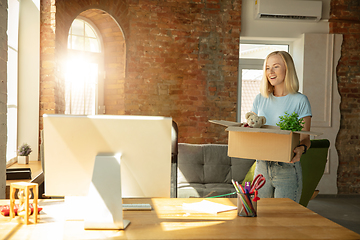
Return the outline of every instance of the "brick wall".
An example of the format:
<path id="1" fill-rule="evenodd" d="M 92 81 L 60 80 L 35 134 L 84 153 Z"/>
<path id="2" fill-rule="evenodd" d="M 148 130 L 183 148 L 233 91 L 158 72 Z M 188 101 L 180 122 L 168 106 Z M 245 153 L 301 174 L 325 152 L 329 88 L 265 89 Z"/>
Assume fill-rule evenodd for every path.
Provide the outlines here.
<path id="1" fill-rule="evenodd" d="M 356 0 L 331 0 L 330 27 L 330 33 L 336 33 L 343 34 L 343 40 L 341 56 L 337 69 L 338 88 L 341 96 L 341 103 L 340 107 L 341 117 L 341 121 L 340 130 L 336 142 L 336 146 L 339 156 L 338 181 L 338 190 L 339 194 L 345 194 L 360 193 L 360 127 L 359 123 L 360 117 L 360 1 Z"/>
<path id="2" fill-rule="evenodd" d="M 55 52 L 55 15 L 56 9 L 55 4 L 55 0 L 43 0 L 40 4 L 40 36 L 41 34 L 40 41 L 40 101 L 39 105 L 40 115 L 40 129 L 42 129 L 42 115 L 46 113 L 48 114 L 63 113 L 64 111 L 64 95 L 63 97 L 64 92 L 59 79 L 58 68 L 56 63 Z"/>
<path id="3" fill-rule="evenodd" d="M 8 46 L 7 33 L 7 22 L 8 18 L 7 7 L 7 0 L 0 0 L 0 199 L 5 198 L 6 180 L 6 176 L 5 172 L 6 166 L 6 153 L 7 131 L 7 96 L 7 50 Z"/>
<path id="4" fill-rule="evenodd" d="M 208 123 L 208 119 L 217 119 L 236 120 L 237 82 L 237 77 L 240 25 L 241 1 L 216 0 L 188 1 L 134 1 L 130 2 L 129 8 L 131 19 L 128 45 L 127 70 L 127 78 L 125 90 L 125 98 L 126 114 L 143 114 L 172 116 L 179 126 L 179 142 L 202 143 L 226 142 L 227 134 L 223 128 Z"/>
<path id="5" fill-rule="evenodd" d="M 96 1 L 84 0 L 72 1 L 66 0 L 56 1 L 55 5 L 47 0 L 42 0 L 42 4 L 49 6 L 47 10 L 51 12 L 56 8 L 56 13 L 50 28 L 55 32 L 55 42 L 51 34 L 49 43 L 55 46 L 55 50 L 53 60 L 55 64 L 52 82 L 56 82 L 55 75 L 62 70 L 58 63 L 66 51 L 67 32 L 74 18 L 85 10 L 92 9 L 99 9 L 108 13 L 120 26 L 125 38 L 126 52 L 124 51 L 126 58 L 125 78 L 121 79 L 113 76 L 123 75 L 123 65 L 115 62 L 112 74 L 106 74 L 105 85 L 106 97 L 105 102 L 110 114 L 153 115 L 171 116 L 179 124 L 179 134 L 180 142 L 205 143 L 226 142 L 227 134 L 222 127 L 208 123 L 208 119 L 215 119 L 236 120 L 237 84 L 241 4 L 241 0 L 184 0 L 180 1 L 166 0 L 134 0 L 130 1 L 100 0 Z M 61 112 L 62 104 L 56 105 L 56 99 L 49 99 L 57 111 Z M 62 91 L 62 86 L 53 84 L 52 89 Z M 105 55 L 105 66 L 110 57 Z M 110 47 L 109 43 L 104 42 L 105 48 Z M 47 101 L 43 101 L 41 105 L 46 105 Z"/>

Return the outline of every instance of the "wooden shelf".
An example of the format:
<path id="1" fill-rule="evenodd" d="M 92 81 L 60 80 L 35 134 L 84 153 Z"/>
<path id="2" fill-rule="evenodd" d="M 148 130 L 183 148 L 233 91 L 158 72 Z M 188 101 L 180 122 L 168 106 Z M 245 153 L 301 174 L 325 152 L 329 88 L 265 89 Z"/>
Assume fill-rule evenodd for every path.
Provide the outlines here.
<path id="1" fill-rule="evenodd" d="M 40 185 L 41 184 L 44 182 L 44 176 L 41 161 L 30 161 L 29 164 L 21 164 L 15 163 L 8 167 L 6 168 L 30 168 L 31 170 L 31 179 L 8 180 L 6 180 L 6 198 L 9 198 L 10 185 L 11 183 L 20 182 L 36 183 Z"/>

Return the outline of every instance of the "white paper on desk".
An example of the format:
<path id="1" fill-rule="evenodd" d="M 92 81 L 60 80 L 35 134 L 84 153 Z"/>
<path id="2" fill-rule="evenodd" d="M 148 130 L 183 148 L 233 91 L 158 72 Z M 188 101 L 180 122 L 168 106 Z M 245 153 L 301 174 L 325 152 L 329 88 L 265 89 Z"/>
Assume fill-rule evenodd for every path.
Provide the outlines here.
<path id="1" fill-rule="evenodd" d="M 211 202 L 212 201 L 203 200 L 203 201 L 195 203 L 183 203 L 183 205 L 182 205 L 184 210 L 195 210 L 193 211 L 208 213 L 217 214 L 217 213 L 226 211 L 238 209 L 237 208 L 236 206 L 229 206 L 222 204 Z"/>

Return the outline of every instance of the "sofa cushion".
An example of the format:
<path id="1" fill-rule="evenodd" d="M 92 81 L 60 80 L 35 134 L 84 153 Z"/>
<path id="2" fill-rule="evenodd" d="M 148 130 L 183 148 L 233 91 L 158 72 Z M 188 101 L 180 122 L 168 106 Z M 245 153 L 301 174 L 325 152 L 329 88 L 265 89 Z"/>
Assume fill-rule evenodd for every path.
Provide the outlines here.
<path id="1" fill-rule="evenodd" d="M 206 144 L 202 146 L 203 152 L 204 166 L 204 176 L 203 183 L 230 183 L 226 181 L 230 176 L 231 179 L 231 158 L 227 156 L 227 145 L 211 144 Z"/>
<path id="2" fill-rule="evenodd" d="M 178 150 L 178 197 L 204 197 L 211 193 L 211 195 L 220 195 L 230 193 L 235 191 L 231 181 L 233 179 L 241 183 L 244 179 L 247 173 L 253 164 L 255 160 L 248 159 L 232 158 L 227 155 L 228 146 L 224 144 L 193 144 L 179 143 Z"/>
<path id="3" fill-rule="evenodd" d="M 204 183 L 204 174 L 203 167 L 204 165 L 202 147 L 200 144 L 179 144 L 178 147 L 178 183 Z"/>

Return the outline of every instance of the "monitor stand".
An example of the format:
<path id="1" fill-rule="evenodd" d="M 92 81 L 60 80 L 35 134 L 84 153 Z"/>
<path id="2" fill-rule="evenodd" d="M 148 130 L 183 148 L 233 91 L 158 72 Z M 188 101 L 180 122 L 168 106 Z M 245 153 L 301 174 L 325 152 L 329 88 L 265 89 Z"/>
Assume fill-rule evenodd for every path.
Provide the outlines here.
<path id="1" fill-rule="evenodd" d="M 95 160 L 93 173 L 88 195 L 85 203 L 87 206 L 84 222 L 84 229 L 124 229 L 129 225 L 130 221 L 126 220 L 123 220 L 122 197 L 121 188 L 121 173 L 120 162 L 121 154 L 112 155 L 108 154 L 100 154 L 96 156 Z"/>

